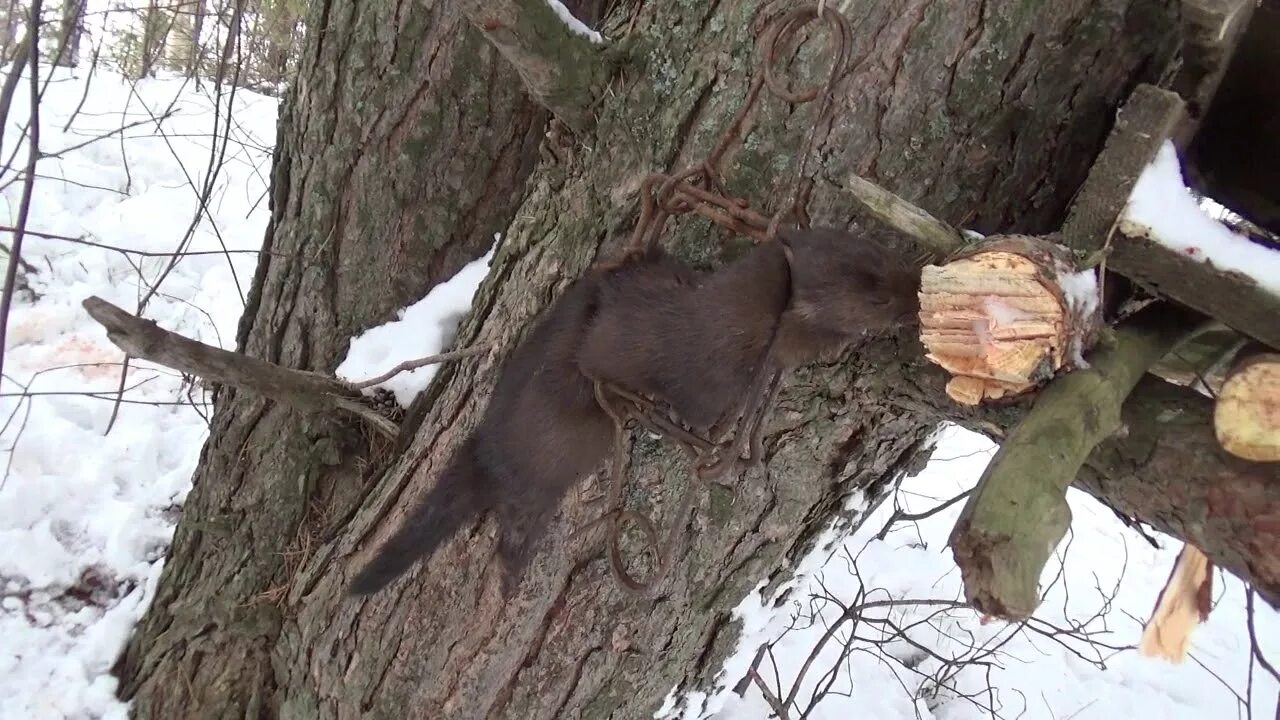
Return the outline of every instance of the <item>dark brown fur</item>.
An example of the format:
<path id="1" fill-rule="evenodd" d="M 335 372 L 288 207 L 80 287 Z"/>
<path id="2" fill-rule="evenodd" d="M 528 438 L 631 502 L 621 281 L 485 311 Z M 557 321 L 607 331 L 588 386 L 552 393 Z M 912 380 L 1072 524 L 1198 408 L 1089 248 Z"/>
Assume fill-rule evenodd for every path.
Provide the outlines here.
<path id="1" fill-rule="evenodd" d="M 867 330 L 884 330 L 908 320 L 916 307 L 916 272 L 868 235 L 829 230 L 782 230 L 778 242 L 762 243 L 736 262 L 712 274 L 700 275 L 656 248 L 624 265 L 592 269 L 565 292 L 506 362 L 482 421 L 405 523 L 352 582 L 353 594 L 376 592 L 450 537 L 462 524 L 486 512 L 497 513 L 506 588 L 514 588 L 567 490 L 601 465 L 612 446 L 613 424 L 593 396 L 593 381 L 597 379 L 662 399 L 694 430 L 705 430 L 737 408 L 762 362 L 784 369 L 809 362 Z"/>

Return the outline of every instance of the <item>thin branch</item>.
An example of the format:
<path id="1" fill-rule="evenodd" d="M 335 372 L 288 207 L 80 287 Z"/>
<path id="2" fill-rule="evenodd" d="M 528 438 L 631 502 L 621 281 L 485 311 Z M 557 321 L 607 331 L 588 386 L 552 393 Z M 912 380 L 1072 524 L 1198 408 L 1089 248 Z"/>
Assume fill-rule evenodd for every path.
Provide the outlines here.
<path id="1" fill-rule="evenodd" d="M 764 698 L 773 710 L 779 720 L 789 720 L 790 716 L 782 700 L 769 688 L 760 675 L 755 667 L 749 669 L 749 674 Z"/>
<path id="2" fill-rule="evenodd" d="M 429 365 L 438 364 L 465 358 L 482 353 L 490 348 L 490 344 L 481 344 L 466 348 L 442 353 L 402 362 L 383 374 L 373 378 L 357 382 L 348 383 L 348 386 L 355 390 L 363 390 L 380 384 L 403 372 L 409 371 Z"/>
<path id="3" fill-rule="evenodd" d="M 859 176 L 851 175 L 846 178 L 843 188 L 861 204 L 866 212 L 892 227 L 912 237 L 920 246 L 936 256 L 945 256 L 965 245 L 965 240 L 956 229 L 889 191 Z"/>
<path id="4" fill-rule="evenodd" d="M 243 254 L 268 254 L 277 257 L 287 257 L 282 253 L 273 253 L 269 251 L 245 249 L 239 250 L 181 251 L 180 252 L 144 251 L 89 240 L 82 238 L 31 230 L 25 230 L 28 236 L 52 240 L 56 240 L 113 251 L 124 254 L 135 255 L 142 257 L 169 258 L 176 256 L 181 257 L 190 257 L 210 255 Z M 0 232 L 16 232 L 18 228 L 0 225 Z"/>
<path id="5" fill-rule="evenodd" d="M 28 159 L 19 211 L 18 225 L 11 248 L 2 297 L 0 297 L 0 377 L 3 373 L 7 333 L 7 327 L 17 282 L 17 276 L 20 265 L 23 242 L 30 212 L 37 164 L 40 158 L 39 141 L 39 107 L 40 103 L 39 68 L 39 44 L 38 40 L 41 5 L 41 0 L 32 0 L 30 11 L 29 55 L 30 97 L 28 144 Z M 21 71 L 16 63 L 12 72 Z"/>
<path id="6" fill-rule="evenodd" d="M 1256 661 L 1280 684 L 1280 674 L 1262 652 L 1257 637 L 1255 625 L 1255 612 L 1254 601 L 1255 591 L 1251 586 L 1246 593 L 1247 624 L 1250 641 L 1251 652 Z"/>
<path id="7" fill-rule="evenodd" d="M 929 510 L 916 514 L 906 513 L 898 507 L 879 533 L 875 536 L 877 540 L 884 540 L 893 526 L 899 522 L 915 522 L 926 519 L 943 511 L 971 495 L 972 489 L 961 493 L 941 504 Z"/>

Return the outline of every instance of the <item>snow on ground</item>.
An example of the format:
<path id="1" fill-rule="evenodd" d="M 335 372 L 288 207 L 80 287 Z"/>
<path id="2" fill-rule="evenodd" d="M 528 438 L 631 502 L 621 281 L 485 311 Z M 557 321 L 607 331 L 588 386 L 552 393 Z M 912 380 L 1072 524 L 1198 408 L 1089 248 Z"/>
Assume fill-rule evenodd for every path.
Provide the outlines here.
<path id="1" fill-rule="evenodd" d="M 170 258 L 132 256 L 64 241 L 26 236 L 23 257 L 37 271 L 27 279 L 39 299 L 19 295 L 9 320 L 0 413 L 0 641 L 0 719 L 124 717 L 108 669 L 149 600 L 208 428 L 202 418 L 204 395 L 170 371 L 144 365 L 129 371 L 127 401 L 107 435 L 123 357 L 81 307 L 82 299 L 95 294 L 132 312 Z M 177 79 L 148 80 L 137 86 L 99 67 L 70 130 L 63 130 L 85 91 L 87 71 L 55 71 L 41 106 L 41 149 L 52 154 L 139 120 L 146 123 L 39 163 L 29 228 L 148 252 L 174 252 L 197 211 L 197 192 L 209 162 L 214 100 L 208 83 L 203 93 Z M 239 91 L 224 168 L 209 201 L 214 221 L 201 220 L 188 249 L 194 251 L 249 250 L 244 254 L 184 257 L 165 278 L 142 314 L 167 328 L 230 349 L 268 219 L 264 194 L 277 113 L 275 100 Z M 15 96 L 2 150 L 7 161 L 21 136 L 29 111 L 26 79 Z M 17 225 L 21 182 L 4 188 L 1 224 Z M 166 140 L 150 119 L 172 106 L 174 116 L 161 124 Z M 10 247 L 13 234 L 0 231 L 0 242 Z M 25 142 L 15 165 L 25 166 Z M 25 387 L 34 397 L 16 397 Z"/>
<path id="2" fill-rule="evenodd" d="M 1181 666 L 1139 656 L 1136 650 L 1115 651 L 1063 636 L 1053 637 L 995 621 L 984 624 L 973 611 L 934 605 L 866 609 L 854 643 L 848 643 L 849 625 L 842 627 L 814 662 L 795 698 L 805 708 L 819 680 L 834 667 L 832 691 L 809 717 L 818 720 L 851 718 L 967 720 L 992 717 L 981 705 L 993 706 L 1002 718 L 1097 720 L 1160 720 L 1246 717 L 1236 697 L 1246 695 L 1250 654 L 1242 583 L 1220 573 L 1216 608 L 1192 636 L 1191 657 Z M 717 683 L 725 688 L 710 697 L 692 692 L 679 709 L 674 693 L 655 717 L 764 720 L 771 712 L 762 692 L 753 685 L 741 699 L 732 692 L 763 643 L 782 638 L 773 649 L 779 671 L 767 656 L 759 670 L 771 692 L 785 699 L 807 656 L 842 611 L 836 603 L 811 598 L 831 597 L 846 605 L 887 600 L 954 601 L 962 599 L 962 583 L 946 542 L 964 502 L 917 522 L 896 524 L 883 540 L 876 539 L 897 506 L 909 513 L 923 514 L 973 486 L 996 449 L 984 437 L 951 426 L 941 432 L 934 458 L 922 473 L 904 481 L 894 499 L 877 508 L 854 535 L 833 545 L 828 535 L 802 563 L 785 601 L 777 602 L 786 587 L 764 599 L 756 589 L 734 610 L 744 632 Z M 1134 647 L 1182 544 L 1160 535 L 1161 549 L 1152 548 L 1093 498 L 1073 489 L 1067 496 L 1073 513 L 1072 531 L 1041 578 L 1048 595 L 1031 626 L 1041 629 L 1079 627 L 1097 642 L 1116 647 Z M 1254 718 L 1275 717 L 1279 685 L 1258 667 L 1253 675 Z M 1256 632 L 1273 663 L 1280 655 L 1280 614 L 1259 607 Z M 990 669 L 975 665 L 947 677 L 941 658 L 973 657 L 973 647 L 982 647 Z M 880 649 L 869 641 L 894 635 L 884 618 L 907 632 Z M 853 652 L 841 659 L 846 644 Z"/>
<path id="3" fill-rule="evenodd" d="M 1144 234 L 1172 249 L 1223 270 L 1235 271 L 1251 278 L 1260 286 L 1280 296 L 1280 253 L 1248 239 L 1210 216 L 1186 187 L 1177 151 L 1171 142 L 1166 141 L 1153 160 L 1144 170 L 1132 192 L 1122 218 L 1121 227 L 1133 234 Z"/>

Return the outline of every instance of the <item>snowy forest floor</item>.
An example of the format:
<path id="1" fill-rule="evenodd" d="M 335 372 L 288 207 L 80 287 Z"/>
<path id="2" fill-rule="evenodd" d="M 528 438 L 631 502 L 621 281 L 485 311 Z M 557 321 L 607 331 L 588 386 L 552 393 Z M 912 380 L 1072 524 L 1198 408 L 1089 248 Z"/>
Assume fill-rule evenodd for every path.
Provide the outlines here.
<path id="1" fill-rule="evenodd" d="M 217 104 L 214 89 L 167 78 L 133 83 L 99 68 L 89 84 L 86 72 L 54 71 L 41 104 L 41 148 L 52 155 L 38 165 L 29 227 L 56 238 L 27 236 L 23 253 L 30 292 L 19 293 L 9 322 L 0 416 L 0 719 L 125 718 L 108 669 L 150 600 L 206 434 L 209 406 L 204 388 L 166 369 L 133 362 L 116 414 L 123 356 L 79 305 L 95 294 L 192 338 L 231 349 L 267 222 L 266 193 L 276 121 L 276 100 L 241 90 Z M 1181 544 L 1158 535 L 1158 550 L 1088 496 L 1072 491 L 1072 533 L 1045 574 L 1048 596 L 1035 622 L 1022 626 L 983 622 L 973 611 L 943 605 L 898 604 L 864 612 L 857 626 L 843 625 L 816 659 L 794 699 L 803 708 L 820 680 L 833 683 L 812 718 L 1124 718 L 1128 720 L 1245 717 L 1244 699 L 1251 693 L 1253 718 L 1276 714 L 1277 683 L 1251 663 L 1242 584 L 1219 574 L 1215 612 L 1192 636 L 1191 658 L 1179 666 L 1144 658 L 1132 649 Z M 785 698 L 801 666 L 843 605 L 888 600 L 957 601 L 961 596 L 959 574 L 944 543 L 962 504 L 957 503 L 921 521 L 897 523 L 877 539 L 895 507 L 912 514 L 927 511 L 972 486 L 995 449 L 988 440 L 954 428 L 945 428 L 930 466 L 903 485 L 852 537 L 823 544 L 804 561 L 784 600 L 750 593 L 736 610 L 744 623 L 740 650 L 726 662 L 721 693 L 667 698 L 671 716 L 764 719 L 771 711 L 758 686 L 740 697 L 730 692 L 764 642 L 779 640 L 759 668 L 767 688 Z M 341 375 L 365 378 L 404 360 L 440 350 L 487 269 L 486 256 L 404 313 L 398 321 L 414 325 L 419 347 L 403 347 L 385 327 L 356 340 Z M 0 150 L 12 169 L 24 165 L 27 100 L 18 92 Z M 1280 618 L 1260 609 L 1256 634 L 1275 658 L 1280 655 Z M 7 226 L 16 226 L 23 186 L 9 171 L 2 180 Z M 426 369 L 391 386 L 403 402 L 423 386 L 434 372 Z M 216 167 L 204 213 L 199 199 L 212 165 Z M 84 245 L 64 238 L 80 238 L 115 248 Z"/>

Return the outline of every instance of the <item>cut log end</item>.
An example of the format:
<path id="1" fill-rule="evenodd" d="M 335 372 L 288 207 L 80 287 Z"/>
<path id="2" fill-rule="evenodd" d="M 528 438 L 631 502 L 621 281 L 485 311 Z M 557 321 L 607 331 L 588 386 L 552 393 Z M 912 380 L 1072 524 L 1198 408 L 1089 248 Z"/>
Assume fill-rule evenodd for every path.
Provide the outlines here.
<path id="1" fill-rule="evenodd" d="M 1180 553 L 1168 580 L 1158 598 L 1151 617 L 1145 627 L 1139 647 L 1140 653 L 1147 657 L 1160 657 L 1176 664 L 1184 660 L 1189 648 L 1191 631 L 1208 617 L 1211 608 L 1212 588 L 1212 564 L 1198 548 L 1187 543 Z"/>
<path id="2" fill-rule="evenodd" d="M 1099 325 L 1099 291 L 1093 271 L 1077 272 L 1068 250 L 1046 240 L 1027 236 L 1006 236 L 989 239 L 943 265 L 931 265 L 924 268 L 920 292 L 921 339 L 930 360 L 947 370 L 953 377 L 946 389 L 949 396 L 960 404 L 973 405 L 988 400 L 1021 394 L 1045 383 L 1059 370 L 1083 366 L 1082 351 L 1092 343 Z"/>
<path id="3" fill-rule="evenodd" d="M 1015 622 L 1031 617 L 1039 601 L 1034 580 L 1029 584 L 1021 581 L 1016 570 L 1002 557 L 1008 553 L 1010 537 L 993 538 L 972 533 L 958 525 L 951 539 L 952 549 L 963 579 L 966 603 L 986 617 Z"/>
<path id="4" fill-rule="evenodd" d="M 1223 384 L 1215 406 L 1214 423 L 1216 438 L 1225 451 L 1244 459 L 1257 462 L 1280 462 L 1280 353 L 1260 353 L 1246 358 L 1233 369 Z"/>

